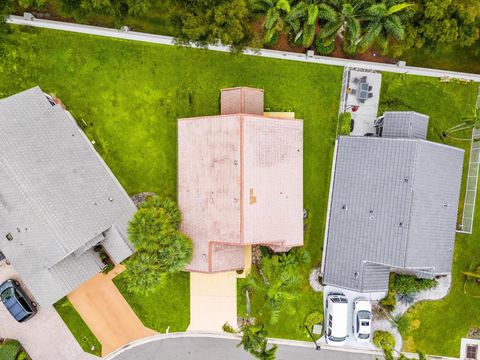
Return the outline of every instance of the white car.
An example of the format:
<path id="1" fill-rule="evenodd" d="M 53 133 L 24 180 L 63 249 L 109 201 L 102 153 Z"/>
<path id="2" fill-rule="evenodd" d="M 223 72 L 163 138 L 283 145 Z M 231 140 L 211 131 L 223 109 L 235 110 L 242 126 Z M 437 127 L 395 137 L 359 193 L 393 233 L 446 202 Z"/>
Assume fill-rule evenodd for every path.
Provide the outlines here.
<path id="1" fill-rule="evenodd" d="M 344 294 L 336 293 L 331 293 L 327 296 L 326 305 L 326 330 L 325 339 L 328 344 L 333 345 L 344 345 L 348 336 L 347 333 L 348 305 L 348 301 Z"/>
<path id="2" fill-rule="evenodd" d="M 371 323 L 372 319 L 371 310 L 371 305 L 369 300 L 361 298 L 354 300 L 353 306 L 353 310 L 352 331 L 356 340 L 360 342 L 366 342 L 370 341 L 371 333 Z"/>

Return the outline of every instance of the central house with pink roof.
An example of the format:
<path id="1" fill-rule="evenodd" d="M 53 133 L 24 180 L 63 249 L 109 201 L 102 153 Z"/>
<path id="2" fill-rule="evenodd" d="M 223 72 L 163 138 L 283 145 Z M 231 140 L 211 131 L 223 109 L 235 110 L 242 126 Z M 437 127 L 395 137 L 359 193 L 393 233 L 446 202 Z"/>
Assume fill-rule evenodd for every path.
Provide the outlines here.
<path id="1" fill-rule="evenodd" d="M 295 246 L 303 246 L 303 121 L 291 118 L 282 118 L 280 114 L 264 114 L 264 93 L 262 89 L 242 88 L 222 89 L 221 96 L 221 115 L 179 119 L 178 124 L 178 201 L 183 217 L 182 232 L 190 236 L 194 244 L 193 258 L 187 269 L 188 271 L 209 273 L 244 269 L 246 256 L 253 245 L 260 244 L 268 246 L 275 251 L 286 251 Z"/>

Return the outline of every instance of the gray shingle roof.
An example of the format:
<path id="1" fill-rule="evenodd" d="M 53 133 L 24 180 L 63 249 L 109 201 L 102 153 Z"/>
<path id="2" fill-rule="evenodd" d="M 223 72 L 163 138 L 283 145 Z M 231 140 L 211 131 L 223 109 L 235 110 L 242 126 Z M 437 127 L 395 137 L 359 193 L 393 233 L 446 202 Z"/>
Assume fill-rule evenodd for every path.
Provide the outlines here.
<path id="1" fill-rule="evenodd" d="M 89 250 L 96 242 L 102 240 L 105 248 L 115 262 L 119 262 L 132 254 L 132 247 L 127 240 L 127 225 L 136 208 L 124 190 L 78 126 L 70 113 L 58 105 L 52 106 L 40 88 L 36 87 L 0 101 L 0 201 L 3 205 L 0 211 L 0 249 L 11 262 L 37 301 L 43 305 L 51 304 L 97 273 L 101 267 L 96 254 Z M 5 239 L 8 232 L 13 236 L 12 242 Z"/>
<path id="2" fill-rule="evenodd" d="M 399 138 L 409 138 L 426 139 L 429 117 L 426 115 L 411 111 L 407 112 L 385 112 L 384 115 L 382 137 Z"/>
<path id="3" fill-rule="evenodd" d="M 429 273 L 441 274 L 450 272 L 463 162 L 463 150 L 417 139 L 402 139 L 359 137 L 340 137 L 337 141 L 333 186 L 330 202 L 330 210 L 327 231 L 327 240 L 323 267 L 325 283 L 359 291 L 386 291 L 388 287 L 388 275 L 391 268 L 413 270 L 423 270 Z"/>

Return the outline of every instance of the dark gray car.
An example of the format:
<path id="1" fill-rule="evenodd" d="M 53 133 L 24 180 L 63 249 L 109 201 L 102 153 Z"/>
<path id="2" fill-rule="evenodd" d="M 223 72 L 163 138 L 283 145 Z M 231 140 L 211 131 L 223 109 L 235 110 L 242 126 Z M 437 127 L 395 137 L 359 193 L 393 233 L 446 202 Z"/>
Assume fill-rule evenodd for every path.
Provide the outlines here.
<path id="1" fill-rule="evenodd" d="M 13 279 L 9 279 L 0 285 L 0 298 L 2 302 L 14 318 L 19 322 L 23 322 L 29 319 L 35 315 L 37 311 L 37 304 L 31 300 L 26 294 L 21 287 L 19 282 Z"/>

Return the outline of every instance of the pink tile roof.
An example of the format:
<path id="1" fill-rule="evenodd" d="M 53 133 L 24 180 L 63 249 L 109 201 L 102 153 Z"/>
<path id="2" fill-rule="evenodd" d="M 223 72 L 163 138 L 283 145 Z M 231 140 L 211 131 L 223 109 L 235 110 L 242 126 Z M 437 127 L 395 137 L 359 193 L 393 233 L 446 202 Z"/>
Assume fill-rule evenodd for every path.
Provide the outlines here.
<path id="1" fill-rule="evenodd" d="M 203 272 L 213 272 L 244 269 L 244 246 L 248 244 L 267 244 L 279 252 L 303 244 L 303 122 L 299 120 L 273 119 L 256 115 L 234 114 L 227 115 L 180 119 L 178 123 L 178 201 L 183 216 L 182 231 L 191 237 L 194 243 L 194 256 L 187 270 Z"/>
<path id="2" fill-rule="evenodd" d="M 250 114 L 263 115 L 264 107 L 264 93 L 262 89 L 258 89 L 245 87 L 238 87 L 236 88 L 223 89 L 221 92 L 221 114 L 224 115 L 241 113 Z"/>

